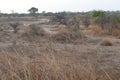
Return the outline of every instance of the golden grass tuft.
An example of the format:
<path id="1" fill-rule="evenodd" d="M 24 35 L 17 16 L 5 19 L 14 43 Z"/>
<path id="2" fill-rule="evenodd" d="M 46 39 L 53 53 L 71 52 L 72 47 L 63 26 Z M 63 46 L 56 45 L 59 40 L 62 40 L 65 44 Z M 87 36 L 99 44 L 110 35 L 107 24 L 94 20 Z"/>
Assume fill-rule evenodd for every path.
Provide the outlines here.
<path id="1" fill-rule="evenodd" d="M 97 34 L 101 32 L 103 30 L 98 26 L 94 26 L 93 30 L 92 28 L 92 33 L 96 35 Z"/>
<path id="2" fill-rule="evenodd" d="M 86 28 L 83 30 L 82 31 L 84 34 L 91 35 L 89 34 L 94 35 L 99 35 L 100 34 L 102 30 L 99 26 L 95 25 L 91 25 L 91 27 L 90 28 Z"/>
<path id="3" fill-rule="evenodd" d="M 100 45 L 105 46 L 113 46 L 113 43 L 109 40 L 103 40 L 100 44 Z"/>
<path id="4" fill-rule="evenodd" d="M 112 35 L 118 37 L 116 38 L 120 38 L 120 29 L 113 29 Z"/>

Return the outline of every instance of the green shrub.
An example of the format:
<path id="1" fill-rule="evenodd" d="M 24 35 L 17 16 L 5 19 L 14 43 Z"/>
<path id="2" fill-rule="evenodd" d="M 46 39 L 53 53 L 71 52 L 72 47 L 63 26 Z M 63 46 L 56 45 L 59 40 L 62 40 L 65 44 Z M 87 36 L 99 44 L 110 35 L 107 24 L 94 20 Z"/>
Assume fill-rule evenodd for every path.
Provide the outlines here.
<path id="1" fill-rule="evenodd" d="M 29 26 L 31 30 L 32 33 L 38 35 L 39 33 L 40 27 L 34 24 L 33 24 Z"/>

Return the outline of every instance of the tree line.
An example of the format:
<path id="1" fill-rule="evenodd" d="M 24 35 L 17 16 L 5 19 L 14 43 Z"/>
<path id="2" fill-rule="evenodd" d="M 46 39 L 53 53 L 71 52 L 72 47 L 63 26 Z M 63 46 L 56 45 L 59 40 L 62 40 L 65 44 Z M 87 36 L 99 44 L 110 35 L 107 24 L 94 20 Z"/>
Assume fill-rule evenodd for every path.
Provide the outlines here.
<path id="1" fill-rule="evenodd" d="M 54 13 L 52 12 L 48 12 L 42 11 L 42 13 L 37 12 L 40 10 L 38 8 L 34 7 L 33 7 L 29 9 L 28 10 L 29 13 L 21 13 L 23 14 L 15 13 L 8 14 L 6 13 L 0 13 L 0 17 L 11 17 L 9 16 L 18 17 L 33 16 L 33 17 L 44 16 L 44 17 L 51 16 L 51 21 L 56 22 L 60 22 L 58 23 L 63 24 L 69 26 L 74 26 L 79 27 L 80 24 L 81 26 L 81 24 L 87 27 L 92 24 L 99 25 L 102 29 L 109 28 L 110 33 L 112 30 L 112 28 L 120 28 L 120 11 L 104 11 L 100 10 L 96 11 L 82 12 L 58 12 Z"/>

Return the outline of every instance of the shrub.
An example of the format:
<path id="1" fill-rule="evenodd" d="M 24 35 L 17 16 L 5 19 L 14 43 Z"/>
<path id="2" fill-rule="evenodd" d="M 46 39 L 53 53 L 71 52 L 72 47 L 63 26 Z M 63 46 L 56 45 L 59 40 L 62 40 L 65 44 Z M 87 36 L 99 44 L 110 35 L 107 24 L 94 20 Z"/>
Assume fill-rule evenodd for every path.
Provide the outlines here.
<path id="1" fill-rule="evenodd" d="M 44 36 L 46 34 L 44 30 L 41 28 L 39 28 L 41 27 L 34 24 L 33 24 L 29 26 L 31 30 L 30 32 L 35 35 Z"/>
<path id="2" fill-rule="evenodd" d="M 52 36 L 52 40 L 57 41 L 63 43 L 67 42 L 68 43 L 74 42 L 74 41 L 82 38 L 82 36 L 80 32 L 76 32 L 69 29 L 61 29 L 63 30 L 59 31 L 60 32 Z"/>
<path id="3" fill-rule="evenodd" d="M 86 27 L 88 27 L 91 23 L 90 19 L 90 15 L 85 14 L 84 16 L 81 16 L 81 23 Z"/>
<path id="4" fill-rule="evenodd" d="M 34 24 L 33 24 L 29 26 L 33 33 L 38 34 L 38 32 L 40 29 L 40 27 L 39 27 Z"/>
<path id="5" fill-rule="evenodd" d="M 18 28 L 17 27 L 21 24 L 19 23 L 10 23 L 10 26 L 14 29 L 14 33 L 17 33 L 18 32 Z"/>

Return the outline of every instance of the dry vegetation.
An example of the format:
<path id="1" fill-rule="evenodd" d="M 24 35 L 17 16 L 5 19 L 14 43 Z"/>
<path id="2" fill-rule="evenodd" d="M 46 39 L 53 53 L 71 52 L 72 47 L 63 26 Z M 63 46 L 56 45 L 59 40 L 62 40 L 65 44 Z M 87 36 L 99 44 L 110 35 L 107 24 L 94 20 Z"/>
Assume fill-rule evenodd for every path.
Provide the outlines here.
<path id="1" fill-rule="evenodd" d="M 7 25 L 8 29 L 0 29 L 1 30 L 0 35 L 0 80 L 119 80 L 120 78 L 120 38 L 119 40 L 120 35 L 120 31 L 117 26 L 117 28 L 109 28 L 108 26 L 103 29 L 100 25 L 92 24 L 94 23 L 91 24 L 89 19 L 91 19 L 89 15 L 83 16 L 79 18 L 79 15 L 73 18 L 74 17 L 71 18 L 75 20 L 67 23 L 66 16 L 64 16 L 60 15 L 60 13 L 56 13 L 57 18 L 53 19 L 55 21 L 59 21 L 59 25 L 58 22 L 37 23 L 39 22 L 30 25 L 24 26 L 26 25 L 15 26 L 11 27 Z M 81 23 L 78 22 L 83 22 L 86 27 L 81 29 L 80 26 Z M 47 25 L 51 25 L 52 23 L 52 28 L 48 27 L 48 28 L 41 27 L 42 25 L 46 26 Z M 60 28 L 61 24 L 66 24 L 65 27 L 61 27 Z M 3 23 L 1 28 L 5 28 Z M 54 32 L 56 33 L 50 33 L 49 31 Z M 83 17 L 83 21 L 79 21 L 82 19 Z M 47 31 L 49 32 L 45 31 L 45 30 L 49 30 Z M 100 23 L 99 21 L 98 24 Z M 56 23 L 57 25 L 54 24 Z"/>
<path id="2" fill-rule="evenodd" d="M 1 50 L 0 61 L 0 79 L 3 80 L 116 80 L 120 78 L 120 76 L 119 64 L 112 59 L 112 61 L 111 59 L 113 55 L 112 53 L 108 54 L 106 51 L 106 54 L 100 52 L 105 51 L 101 49 L 103 47 L 95 48 L 91 46 L 93 48 L 87 47 L 85 47 L 81 44 L 83 46 L 77 45 L 61 44 L 50 42 L 47 43 L 42 43 L 36 44 L 32 46 L 18 45 L 14 46 L 10 46 L 5 49 L 3 49 Z M 115 65 L 112 63 L 111 62 L 111 61 L 117 63 Z"/>
<path id="3" fill-rule="evenodd" d="M 77 32 L 77 33 L 71 31 L 66 29 L 65 29 L 54 35 L 48 38 L 44 38 L 43 36 L 35 36 L 32 38 L 28 38 L 26 39 L 31 39 L 33 41 L 27 40 L 25 40 L 26 42 L 24 42 L 24 40 L 23 35 L 21 40 L 25 43 L 10 45 L 4 48 L 0 48 L 1 55 L 0 56 L 0 79 L 3 80 L 118 80 L 120 77 L 120 68 L 119 70 L 120 65 L 119 63 L 120 59 L 116 60 L 115 58 L 118 58 L 119 54 L 111 52 L 111 49 L 102 47 L 103 46 L 92 45 L 88 45 L 91 43 L 85 43 L 87 44 L 82 43 L 78 44 L 70 44 L 68 43 L 73 43 L 77 40 L 81 41 L 84 37 L 81 37 L 81 34 Z M 103 44 L 107 45 L 112 44 L 104 40 Z M 120 48 L 117 48 L 118 53 Z M 62 43 L 60 42 L 64 42 L 64 44 Z M 28 37 L 28 35 L 25 36 Z M 105 50 L 108 49 L 107 51 Z"/>
<path id="4" fill-rule="evenodd" d="M 79 32 L 76 32 L 70 29 L 61 29 L 58 33 L 51 36 L 51 39 L 56 42 L 56 41 L 62 43 L 73 43 L 79 40 L 80 42 L 83 38 L 83 34 L 82 36 L 81 32 L 77 31 Z"/>

